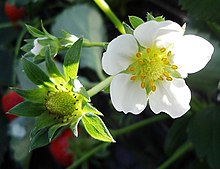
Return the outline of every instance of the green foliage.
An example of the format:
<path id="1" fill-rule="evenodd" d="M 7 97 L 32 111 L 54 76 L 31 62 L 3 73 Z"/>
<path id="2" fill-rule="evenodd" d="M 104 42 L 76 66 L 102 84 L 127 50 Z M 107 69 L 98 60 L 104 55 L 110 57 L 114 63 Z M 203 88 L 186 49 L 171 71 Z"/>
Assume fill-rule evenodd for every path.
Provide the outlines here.
<path id="1" fill-rule="evenodd" d="M 164 151 L 165 149 L 166 154 L 171 155 L 179 146 L 185 142 L 186 142 L 187 136 L 187 131 L 189 120 L 189 116 L 185 115 L 185 116 L 173 122 L 173 123 L 167 134 L 164 146 Z"/>
<path id="2" fill-rule="evenodd" d="M 220 167 L 220 136 L 219 132 L 220 128 L 220 122 L 219 124 L 220 118 L 220 112 L 218 107 L 209 107 L 199 112 L 197 112 L 191 120 L 189 126 L 189 138 L 193 144 L 195 148 L 197 154 L 199 158 L 205 158 L 212 169 L 219 169 Z"/>
<path id="3" fill-rule="evenodd" d="M 30 25 L 26 25 L 28 24 L 25 25 L 29 33 L 33 36 L 37 38 L 44 38 L 45 37 L 45 33 L 34 27 Z"/>
<path id="4" fill-rule="evenodd" d="M 96 115 L 92 113 L 87 113 L 82 117 L 82 121 L 85 128 L 88 133 L 94 138 L 102 141 L 109 142 L 115 142 L 107 128 L 104 123 L 101 119 L 101 118 Z"/>
<path id="5" fill-rule="evenodd" d="M 89 103 L 85 105 L 83 109 L 85 112 L 89 112 L 97 115 L 103 116 L 103 114 L 90 104 Z"/>
<path id="6" fill-rule="evenodd" d="M 47 71 L 49 75 L 49 77 L 54 83 L 61 84 L 65 82 L 64 77 L 57 67 L 55 63 L 52 59 L 51 54 L 49 46 L 47 49 L 46 47 L 45 56 L 45 60 Z"/>
<path id="7" fill-rule="evenodd" d="M 190 1 L 192 0 L 179 0 L 180 5 L 182 6 L 184 10 L 186 10 L 189 14 L 190 15 L 202 20 L 209 21 L 220 21 L 220 15 L 219 11 L 220 1 L 218 0 L 196 0 Z"/>
<path id="8" fill-rule="evenodd" d="M 127 23 L 123 22 L 122 24 L 127 35 L 128 34 L 133 34 L 133 30 L 134 31 Z"/>
<path id="9" fill-rule="evenodd" d="M 154 17 L 152 14 L 148 13 L 147 12 L 147 17 L 146 15 L 147 21 L 154 20 L 158 22 L 165 21 L 165 17 L 161 16 Z"/>
<path id="10" fill-rule="evenodd" d="M 25 72 L 28 77 L 34 84 L 39 85 L 47 86 L 48 83 L 52 83 L 47 75 L 35 64 L 24 58 L 22 58 L 23 62 L 23 67 Z"/>
<path id="11" fill-rule="evenodd" d="M 41 104 L 43 103 L 34 103 L 27 101 L 25 101 L 17 105 L 11 109 L 9 111 L 10 114 L 13 114 L 18 116 L 33 117 L 38 116 L 43 112 L 45 111 L 45 107 Z"/>
<path id="12" fill-rule="evenodd" d="M 43 129 L 41 130 L 35 135 L 31 138 L 30 146 L 29 151 L 33 151 L 31 150 L 47 145 L 49 142 L 48 133 L 48 129 Z"/>
<path id="13" fill-rule="evenodd" d="M 70 7 L 66 9 L 60 14 L 56 17 L 55 23 L 52 26 L 52 33 L 57 36 L 61 36 L 62 35 L 60 30 L 64 30 L 69 33 L 75 35 L 79 37 L 83 36 L 83 37 L 92 41 L 105 41 L 106 39 L 106 29 L 103 20 L 101 16 L 97 10 L 91 6 L 87 4 L 78 4 L 80 5 L 75 5 Z M 91 48 L 83 48 L 81 54 L 80 67 L 83 68 L 90 68 L 94 70 L 99 74 L 101 74 L 101 64 L 100 62 L 101 56 L 103 49 L 98 47 L 95 47 Z"/>
<path id="14" fill-rule="evenodd" d="M 129 20 L 131 24 L 134 29 L 140 25 L 141 24 L 145 22 L 140 18 L 136 16 L 129 16 Z"/>
<path id="15" fill-rule="evenodd" d="M 79 66 L 80 54 L 82 46 L 83 39 L 81 38 L 79 38 L 71 47 L 67 52 L 65 56 L 64 63 L 64 72 L 66 79 L 75 79 L 77 76 Z"/>
<path id="16" fill-rule="evenodd" d="M 48 91 L 44 88 L 38 88 L 30 90 L 24 90 L 17 88 L 10 88 L 13 90 L 18 94 L 27 100 L 32 102 L 35 103 L 42 103 L 44 102 Z"/>

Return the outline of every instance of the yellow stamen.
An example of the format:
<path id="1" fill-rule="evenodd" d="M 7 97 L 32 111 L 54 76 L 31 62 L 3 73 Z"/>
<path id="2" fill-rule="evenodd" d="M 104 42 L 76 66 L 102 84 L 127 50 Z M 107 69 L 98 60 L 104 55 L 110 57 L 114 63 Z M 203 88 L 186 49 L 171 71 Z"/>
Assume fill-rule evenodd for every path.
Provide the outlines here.
<path id="1" fill-rule="evenodd" d="M 172 54 L 170 50 L 167 54 L 167 56 L 172 56 L 170 55 Z"/>
<path id="2" fill-rule="evenodd" d="M 161 59 L 163 62 L 167 61 L 167 58 L 163 58 Z"/>
<path id="3" fill-rule="evenodd" d="M 144 61 L 142 60 L 140 60 L 138 61 L 140 65 L 144 65 Z"/>
<path id="4" fill-rule="evenodd" d="M 154 86 L 154 81 L 152 79 L 149 83 L 150 88 L 151 87 Z"/>
<path id="5" fill-rule="evenodd" d="M 174 65 L 172 65 L 171 68 L 174 69 L 178 69 L 178 66 Z"/>
<path id="6" fill-rule="evenodd" d="M 164 72 L 163 75 L 166 77 L 170 77 L 168 72 Z"/>
<path id="7" fill-rule="evenodd" d="M 156 86 L 155 85 L 151 87 L 152 91 L 155 92 L 156 90 Z"/>
<path id="8" fill-rule="evenodd" d="M 143 79 L 147 76 L 143 73 L 140 75 L 142 79 Z"/>
<path id="9" fill-rule="evenodd" d="M 147 48 L 146 50 L 148 54 L 149 53 L 151 52 L 151 48 Z"/>
<path id="10" fill-rule="evenodd" d="M 160 50 L 162 53 L 166 51 L 166 48 L 161 48 Z"/>
<path id="11" fill-rule="evenodd" d="M 135 76 L 130 77 L 130 80 L 136 80 L 137 76 L 133 75 Z"/>
<path id="12" fill-rule="evenodd" d="M 131 66 L 129 69 L 129 71 L 134 71 L 135 69 L 135 67 Z"/>
<path id="13" fill-rule="evenodd" d="M 166 80 L 171 81 L 173 80 L 172 77 L 166 77 Z"/>
<path id="14" fill-rule="evenodd" d="M 137 54 L 136 52 L 136 57 L 140 58 L 142 55 L 142 53 L 138 52 Z"/>
<path id="15" fill-rule="evenodd" d="M 163 80 L 163 77 L 161 76 L 157 79 L 162 80 Z"/>
<path id="16" fill-rule="evenodd" d="M 144 82 L 141 83 L 141 88 L 145 88 L 146 87 L 146 83 Z"/>
<path id="17" fill-rule="evenodd" d="M 164 60 L 164 64 L 169 65 L 170 63 L 170 62 L 166 60 L 165 62 Z"/>

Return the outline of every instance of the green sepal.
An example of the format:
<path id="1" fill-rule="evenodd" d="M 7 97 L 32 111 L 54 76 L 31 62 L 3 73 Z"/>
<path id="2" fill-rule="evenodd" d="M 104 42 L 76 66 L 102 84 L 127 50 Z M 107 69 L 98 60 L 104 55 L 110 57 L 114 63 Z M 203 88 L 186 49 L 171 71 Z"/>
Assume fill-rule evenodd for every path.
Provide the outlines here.
<path id="1" fill-rule="evenodd" d="M 93 113 L 97 115 L 103 116 L 103 114 L 90 104 L 88 103 L 84 106 L 83 111 L 83 112 L 88 113 Z"/>
<path id="2" fill-rule="evenodd" d="M 104 123 L 99 116 L 96 115 L 92 113 L 87 113 L 82 117 L 82 121 L 84 126 L 86 130 L 89 134 L 92 137 L 98 140 L 100 140 L 106 142 L 115 142 L 115 141 L 108 130 Z"/>
<path id="3" fill-rule="evenodd" d="M 74 85 L 73 91 L 80 94 L 85 97 L 87 102 L 91 101 L 90 100 L 90 98 L 86 90 L 83 86 L 78 79 L 76 79 L 72 80 L 73 87 Z"/>
<path id="4" fill-rule="evenodd" d="M 79 66 L 80 55 L 83 41 L 83 38 L 79 38 L 71 47 L 67 52 L 64 59 L 64 73 L 67 80 L 74 79 L 77 77 L 78 70 Z"/>
<path id="5" fill-rule="evenodd" d="M 53 138 L 57 135 L 58 131 L 61 127 L 66 126 L 69 124 L 67 123 L 60 123 L 56 124 L 50 127 L 48 131 L 48 136 L 49 142 L 51 142 Z"/>
<path id="6" fill-rule="evenodd" d="M 148 20 L 146 21 L 154 20 L 158 22 L 160 22 L 165 21 L 165 17 L 161 16 L 154 17 L 154 16 L 149 13 L 147 13 L 146 19 Z"/>
<path id="7" fill-rule="evenodd" d="M 43 49 L 42 47 L 40 54 L 35 56 L 34 54 L 33 57 L 33 62 L 37 64 L 42 63 L 44 60 L 45 62 L 45 58 L 44 54 L 42 56 L 42 53 L 43 53 L 45 52 L 42 52 L 43 51 L 44 47 Z"/>
<path id="8" fill-rule="evenodd" d="M 31 133 L 31 137 L 35 137 L 33 136 L 36 135 L 40 130 L 44 128 L 48 128 L 58 123 L 58 121 L 54 119 L 55 118 L 50 115 L 49 114 L 46 110 L 45 112 L 40 115 L 41 116 L 36 117 L 35 126 Z"/>
<path id="9" fill-rule="evenodd" d="M 44 28 L 42 20 L 41 21 L 41 27 L 45 35 L 51 39 L 57 41 L 57 38 L 46 31 L 46 29 Z"/>
<path id="10" fill-rule="evenodd" d="M 51 55 L 50 49 L 51 48 L 47 47 L 45 53 L 45 58 L 46 62 L 45 62 L 48 73 L 51 80 L 52 81 L 57 84 L 61 84 L 66 83 L 64 77 L 60 71 L 58 69 L 54 61 L 52 60 Z"/>
<path id="11" fill-rule="evenodd" d="M 40 85 L 44 85 L 42 86 L 48 87 L 48 84 L 52 84 L 52 83 L 47 75 L 35 64 L 24 58 L 22 58 L 23 63 L 23 67 L 26 74 L 31 81 L 35 84 L 39 86 Z"/>
<path id="12" fill-rule="evenodd" d="M 9 111 L 10 114 L 13 114 L 18 116 L 33 117 L 39 116 L 41 114 L 45 111 L 45 108 L 41 102 L 41 104 L 39 103 L 34 103 L 27 101 L 23 101 L 25 102 L 22 102 L 11 109 Z"/>
<path id="13" fill-rule="evenodd" d="M 29 52 L 34 46 L 34 44 L 32 43 L 29 43 L 25 44 L 25 45 L 21 47 L 21 50 L 25 52 Z"/>
<path id="14" fill-rule="evenodd" d="M 48 133 L 48 129 L 46 128 L 41 130 L 35 135 L 33 136 L 35 137 L 31 138 L 31 140 L 29 150 L 29 151 L 33 151 L 32 150 L 46 145 L 49 144 Z"/>
<path id="15" fill-rule="evenodd" d="M 138 27 L 140 24 L 144 23 L 144 21 L 140 18 L 136 16 L 129 16 L 129 20 L 131 24 L 134 29 Z"/>
<path id="16" fill-rule="evenodd" d="M 122 24 L 127 35 L 128 34 L 132 34 L 132 36 L 134 31 L 127 23 L 123 22 Z"/>
<path id="17" fill-rule="evenodd" d="M 81 117 L 79 118 L 75 121 L 71 123 L 70 128 L 75 136 L 78 137 L 78 125 L 81 119 Z"/>
<path id="18" fill-rule="evenodd" d="M 31 35 L 38 38 L 38 37 L 42 37 L 40 38 L 45 37 L 45 33 L 32 26 L 25 24 L 27 25 L 25 25 L 27 29 Z"/>
<path id="19" fill-rule="evenodd" d="M 24 90 L 17 88 L 10 88 L 14 91 L 21 96 L 27 100 L 32 102 L 35 103 L 43 103 L 45 100 L 46 99 L 48 90 L 45 88 L 38 88 L 31 90 Z"/>

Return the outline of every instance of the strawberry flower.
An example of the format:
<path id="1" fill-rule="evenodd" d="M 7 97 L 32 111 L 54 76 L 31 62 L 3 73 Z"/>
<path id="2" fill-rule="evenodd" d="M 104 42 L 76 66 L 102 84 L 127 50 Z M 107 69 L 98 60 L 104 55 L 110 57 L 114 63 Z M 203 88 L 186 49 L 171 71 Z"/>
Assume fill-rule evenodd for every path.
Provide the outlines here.
<path id="1" fill-rule="evenodd" d="M 106 73 L 114 76 L 110 86 L 110 95 L 113 105 L 117 111 L 122 111 L 126 113 L 130 112 L 134 114 L 139 114 L 144 110 L 148 102 L 152 111 L 157 114 L 161 112 L 164 112 L 168 114 L 173 118 L 179 117 L 186 113 L 190 108 L 191 92 L 184 80 L 189 73 L 194 73 L 204 68 L 209 61 L 214 50 L 213 46 L 206 40 L 201 37 L 193 35 L 184 35 L 184 28 L 178 24 L 169 20 L 160 22 L 152 20 L 138 26 L 134 31 L 133 35 L 129 34 L 120 35 L 109 43 L 107 50 L 103 55 L 102 62 L 103 68 Z"/>

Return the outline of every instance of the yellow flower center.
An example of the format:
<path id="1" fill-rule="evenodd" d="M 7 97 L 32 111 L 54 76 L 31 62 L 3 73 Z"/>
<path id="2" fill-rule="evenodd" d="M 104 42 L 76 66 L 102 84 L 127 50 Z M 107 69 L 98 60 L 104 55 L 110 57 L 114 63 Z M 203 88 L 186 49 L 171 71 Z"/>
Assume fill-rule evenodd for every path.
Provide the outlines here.
<path id="1" fill-rule="evenodd" d="M 58 91 L 54 93 L 49 93 L 48 97 L 45 103 L 45 106 L 49 113 L 54 116 L 58 119 L 62 120 L 62 122 L 66 122 L 71 120 L 76 119 L 82 115 L 82 105 L 83 97 L 80 95 L 76 93 L 69 91 Z"/>
<path id="2" fill-rule="evenodd" d="M 128 72 L 132 75 L 130 79 L 131 81 L 136 80 L 140 81 L 140 86 L 141 88 L 145 88 L 148 92 L 152 91 L 156 91 L 156 87 L 155 82 L 159 81 L 168 80 L 166 81 L 171 81 L 174 79 L 171 77 L 180 77 L 180 75 L 177 71 L 178 67 L 176 65 L 172 64 L 171 63 L 172 52 L 171 51 L 164 48 L 151 47 L 140 51 L 140 52 L 136 53 L 135 57 L 131 59 L 133 63 L 128 67 Z"/>

